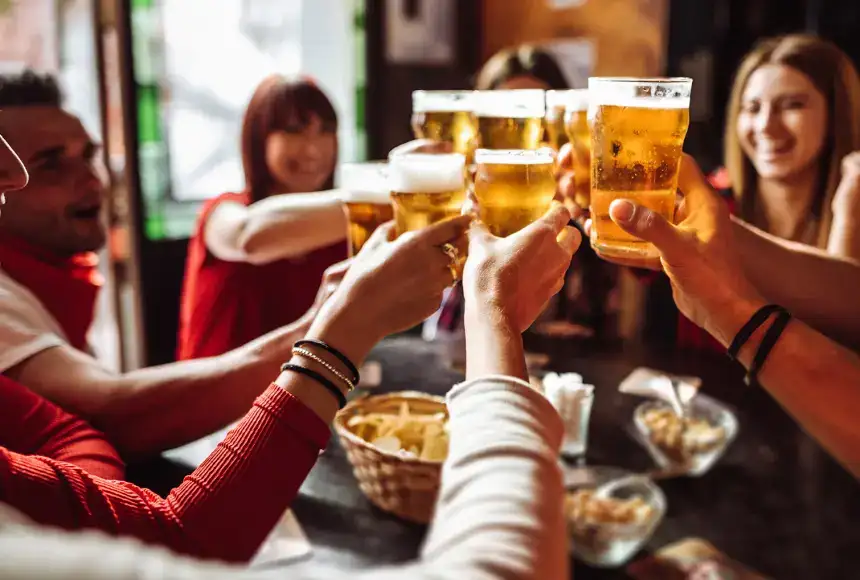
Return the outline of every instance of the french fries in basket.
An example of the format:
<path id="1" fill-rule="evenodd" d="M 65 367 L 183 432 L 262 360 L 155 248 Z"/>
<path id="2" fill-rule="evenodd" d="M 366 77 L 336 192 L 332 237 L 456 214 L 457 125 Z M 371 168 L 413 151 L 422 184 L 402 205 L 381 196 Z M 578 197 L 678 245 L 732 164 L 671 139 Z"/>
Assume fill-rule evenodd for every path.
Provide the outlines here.
<path id="1" fill-rule="evenodd" d="M 443 411 L 432 414 L 411 413 L 408 402 L 400 402 L 398 413 L 374 412 L 350 417 L 346 425 L 354 434 L 382 450 L 430 461 L 444 461 L 448 452 L 447 416 Z"/>

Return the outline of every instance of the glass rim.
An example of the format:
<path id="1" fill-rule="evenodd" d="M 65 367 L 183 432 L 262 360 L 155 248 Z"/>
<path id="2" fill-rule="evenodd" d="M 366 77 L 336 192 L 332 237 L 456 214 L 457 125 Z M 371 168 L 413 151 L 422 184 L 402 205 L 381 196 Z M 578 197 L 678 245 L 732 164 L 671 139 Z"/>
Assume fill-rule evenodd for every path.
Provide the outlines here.
<path id="1" fill-rule="evenodd" d="M 471 112 L 474 104 L 474 90 L 430 90 L 420 89 L 412 92 L 412 102 L 413 112 L 417 113 L 424 112 Z"/>
<path id="2" fill-rule="evenodd" d="M 461 163 L 465 166 L 466 157 L 461 153 L 452 152 L 442 153 L 409 152 L 389 155 L 388 161 L 389 171 L 392 166 L 398 165 L 404 162 L 428 162 L 432 163 L 434 161 L 440 164 L 448 162 L 455 163 Z"/>
<path id="3" fill-rule="evenodd" d="M 543 148 L 535 150 L 515 149 L 486 149 L 480 148 L 475 151 L 474 159 L 476 164 L 502 164 L 507 163 L 513 165 L 539 165 L 552 164 L 554 160 L 553 150 L 549 148 Z"/>
<path id="4" fill-rule="evenodd" d="M 688 77 L 652 77 L 648 78 L 620 77 L 589 77 L 589 116 L 596 107 L 605 106 L 637 107 L 659 109 L 689 109 L 692 90 L 693 79 Z"/>
<path id="5" fill-rule="evenodd" d="M 388 184 L 389 164 L 384 161 L 367 161 L 363 162 L 350 162 L 344 163 L 340 166 L 337 184 L 339 191 L 339 197 L 344 203 L 353 201 L 358 202 L 365 200 L 381 198 L 383 193 L 387 196 L 389 192 Z"/>
<path id="6" fill-rule="evenodd" d="M 595 81 L 599 83 L 603 83 L 634 84 L 638 83 L 647 84 L 692 84 L 693 80 L 691 77 L 627 77 L 619 76 L 617 77 L 589 77 L 588 82 Z"/>
<path id="7" fill-rule="evenodd" d="M 554 89 L 546 91 L 546 104 L 547 108 L 561 106 L 567 107 L 571 101 L 576 100 L 575 98 L 579 96 L 587 95 L 589 89 L 585 88 L 570 89 Z"/>
<path id="8" fill-rule="evenodd" d="M 546 92 L 542 89 L 512 89 L 510 90 L 487 90 L 475 91 L 473 112 L 476 116 L 485 117 L 502 118 L 506 117 L 515 118 L 544 118 L 546 111 Z"/>

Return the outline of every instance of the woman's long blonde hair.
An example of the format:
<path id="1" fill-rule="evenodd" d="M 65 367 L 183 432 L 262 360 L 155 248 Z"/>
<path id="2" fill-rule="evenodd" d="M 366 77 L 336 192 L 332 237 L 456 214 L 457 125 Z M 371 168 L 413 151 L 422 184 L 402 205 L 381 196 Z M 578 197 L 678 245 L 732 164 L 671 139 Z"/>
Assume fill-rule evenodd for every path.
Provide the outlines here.
<path id="1" fill-rule="evenodd" d="M 806 75 L 826 99 L 828 110 L 828 124 L 825 145 L 820 157 L 820 180 L 812 206 L 813 217 L 818 222 L 817 243 L 820 247 L 826 246 L 832 219 L 831 201 L 841 179 L 841 162 L 846 155 L 860 148 L 860 78 L 849 57 L 832 43 L 812 35 L 792 34 L 762 41 L 744 58 L 736 74 L 729 102 L 725 131 L 725 163 L 742 218 L 748 221 L 752 221 L 756 198 L 756 172 L 750 160 L 742 150 L 737 132 L 737 120 L 741 110 L 743 93 L 750 75 L 760 67 L 769 64 L 778 64 L 788 66 Z"/>

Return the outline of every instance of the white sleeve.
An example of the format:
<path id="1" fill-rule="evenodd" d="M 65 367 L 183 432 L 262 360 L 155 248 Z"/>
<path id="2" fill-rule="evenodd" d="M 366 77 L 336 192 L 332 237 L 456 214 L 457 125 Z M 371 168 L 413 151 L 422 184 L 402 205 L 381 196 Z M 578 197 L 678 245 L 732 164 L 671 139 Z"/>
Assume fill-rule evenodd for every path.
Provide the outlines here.
<path id="1" fill-rule="evenodd" d="M 0 269 L 0 374 L 44 350 L 67 343 L 66 338 L 58 323 L 31 291 L 16 282 Z"/>

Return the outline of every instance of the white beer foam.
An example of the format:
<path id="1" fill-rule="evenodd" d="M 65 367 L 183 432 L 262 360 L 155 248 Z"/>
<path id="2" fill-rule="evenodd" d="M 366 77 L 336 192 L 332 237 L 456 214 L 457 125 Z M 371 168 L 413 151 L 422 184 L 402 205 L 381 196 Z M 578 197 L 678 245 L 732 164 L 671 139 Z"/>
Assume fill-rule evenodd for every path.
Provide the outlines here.
<path id="1" fill-rule="evenodd" d="M 498 118 L 544 118 L 546 110 L 545 91 L 540 89 L 527 89 L 525 90 L 503 90 L 475 91 L 474 104 L 474 112 L 476 116 Z"/>
<path id="2" fill-rule="evenodd" d="M 504 150 L 498 150 L 478 149 L 475 153 L 475 163 L 480 164 L 536 165 L 539 164 L 551 164 L 554 160 L 554 152 L 548 148 L 543 148 L 538 150 L 524 150 L 520 149 Z"/>
<path id="3" fill-rule="evenodd" d="M 589 82 L 589 110 L 601 105 L 640 108 L 669 109 L 680 109 L 689 108 L 692 79 L 687 78 L 645 79 L 614 77 L 590 77 Z"/>
<path id="4" fill-rule="evenodd" d="M 432 112 L 472 112 L 474 105 L 474 91 L 435 91 L 417 90 L 412 93 L 413 105 L 413 112 L 417 113 Z"/>
<path id="5" fill-rule="evenodd" d="M 436 193 L 462 190 L 465 186 L 465 157 L 460 153 L 440 154 L 432 154 L 413 153 L 396 155 L 389 158 L 389 183 L 391 191 L 415 193 Z"/>
<path id="6" fill-rule="evenodd" d="M 588 89 L 569 89 L 567 90 L 551 90 L 546 92 L 546 103 L 547 109 L 558 108 L 562 107 L 569 111 L 585 111 L 588 107 Z"/>
<path id="7" fill-rule="evenodd" d="M 386 204 L 390 202 L 390 190 L 388 176 L 389 167 L 387 163 L 381 162 L 370 162 L 368 163 L 350 163 L 342 165 L 340 173 L 340 197 L 343 202 L 356 203 L 367 203 Z"/>

